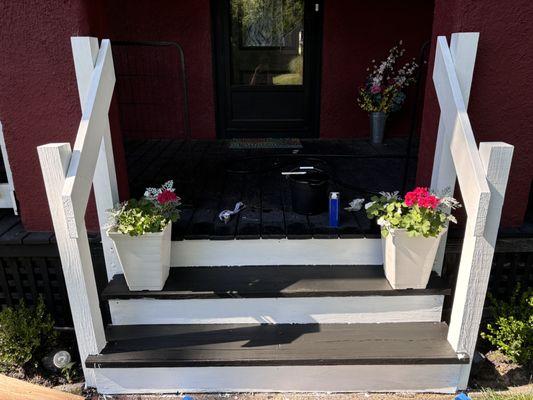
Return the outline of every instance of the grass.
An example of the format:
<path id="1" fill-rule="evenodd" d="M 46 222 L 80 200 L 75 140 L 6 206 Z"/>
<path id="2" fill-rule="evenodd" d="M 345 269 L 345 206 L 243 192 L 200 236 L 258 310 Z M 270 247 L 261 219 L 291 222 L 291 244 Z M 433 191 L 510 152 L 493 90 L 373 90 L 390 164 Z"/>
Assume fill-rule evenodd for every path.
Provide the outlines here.
<path id="1" fill-rule="evenodd" d="M 504 394 L 492 391 L 485 391 L 480 397 L 476 397 L 476 399 L 485 400 L 533 400 L 533 393 L 524 393 L 508 394 Z"/>

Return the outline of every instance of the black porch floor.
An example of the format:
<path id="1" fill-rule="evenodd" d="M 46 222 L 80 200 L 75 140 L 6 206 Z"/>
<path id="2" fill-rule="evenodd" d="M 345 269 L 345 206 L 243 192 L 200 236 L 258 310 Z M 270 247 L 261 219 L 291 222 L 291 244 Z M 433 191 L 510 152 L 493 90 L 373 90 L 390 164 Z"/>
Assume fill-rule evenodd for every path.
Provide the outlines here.
<path id="1" fill-rule="evenodd" d="M 177 194 L 183 199 L 183 209 L 181 218 L 173 227 L 173 240 L 192 239 L 208 239 L 219 240 L 232 239 L 287 238 L 291 239 L 375 237 L 377 233 L 376 227 L 367 219 L 363 211 L 351 213 L 344 210 L 350 200 L 360 197 L 370 197 L 369 192 L 402 190 L 407 150 L 407 140 L 403 138 L 389 139 L 384 145 L 373 145 L 365 140 L 302 140 L 302 147 L 295 155 L 292 149 L 264 149 L 242 150 L 230 149 L 227 141 L 201 141 L 157 140 L 129 141 L 125 144 L 131 197 L 140 197 L 144 192 L 145 187 L 159 185 L 170 178 L 174 180 Z M 328 227 L 328 212 L 312 216 L 300 215 L 292 211 L 291 196 L 287 180 L 281 176 L 280 171 L 312 163 L 330 172 L 334 179 L 330 184 L 330 190 L 341 192 L 340 228 Z M 218 213 L 225 209 L 233 209 L 237 201 L 242 201 L 247 207 L 227 224 L 218 220 Z M 417 149 L 412 147 L 407 172 L 407 188 L 413 185 L 416 168 Z M 257 171 L 253 173 L 241 173 L 250 170 Z"/>

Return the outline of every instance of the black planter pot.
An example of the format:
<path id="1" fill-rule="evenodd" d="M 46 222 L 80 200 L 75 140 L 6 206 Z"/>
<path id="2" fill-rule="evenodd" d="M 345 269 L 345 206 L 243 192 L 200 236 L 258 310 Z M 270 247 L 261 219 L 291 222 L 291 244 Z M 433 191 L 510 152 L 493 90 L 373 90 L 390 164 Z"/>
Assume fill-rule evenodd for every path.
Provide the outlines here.
<path id="1" fill-rule="evenodd" d="M 309 170 L 303 170 L 296 168 L 290 172 L 298 172 L 305 171 L 305 174 L 297 175 L 289 175 L 288 177 L 290 184 L 293 211 L 299 214 L 308 215 L 314 215 L 326 211 L 328 202 L 329 175 L 325 172 L 316 168 Z"/>

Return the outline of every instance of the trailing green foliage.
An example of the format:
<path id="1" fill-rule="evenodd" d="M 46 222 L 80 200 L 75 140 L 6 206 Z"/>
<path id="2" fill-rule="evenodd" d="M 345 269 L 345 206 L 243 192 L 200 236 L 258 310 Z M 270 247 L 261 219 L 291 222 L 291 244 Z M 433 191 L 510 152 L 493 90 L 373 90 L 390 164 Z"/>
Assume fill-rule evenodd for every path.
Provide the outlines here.
<path id="1" fill-rule="evenodd" d="M 533 364 L 533 289 L 529 289 L 520 295 L 520 286 L 518 286 L 509 301 L 499 301 L 489 294 L 493 307 L 494 321 L 486 326 L 486 332 L 481 332 L 481 337 L 485 339 L 500 350 L 505 355 L 513 361 L 524 365 Z"/>
<path id="2" fill-rule="evenodd" d="M 147 233 L 152 233 L 161 232 L 170 221 L 162 215 L 158 213 L 153 203 L 145 199 L 136 200 L 132 199 L 120 206 L 115 215 L 115 226 L 117 231 L 123 234 L 128 234 L 132 236 L 138 236 Z"/>
<path id="3" fill-rule="evenodd" d="M 53 330 L 54 322 L 50 314 L 47 311 L 43 299 L 40 297 L 35 307 L 27 307 L 23 300 L 17 306 L 4 309 L 0 314 L 0 369 L 7 370 L 18 367 L 23 367 L 31 363 L 35 365 L 54 344 L 57 338 L 57 333 Z"/>
<path id="4" fill-rule="evenodd" d="M 144 197 L 138 200 L 134 199 L 128 201 L 117 205 L 115 208 L 109 211 L 111 222 L 110 226 L 113 231 L 134 236 L 139 236 L 148 233 L 155 233 L 160 232 L 171 222 L 175 222 L 179 217 L 180 198 L 174 192 L 172 181 L 168 181 L 159 188 L 147 188 Z"/>

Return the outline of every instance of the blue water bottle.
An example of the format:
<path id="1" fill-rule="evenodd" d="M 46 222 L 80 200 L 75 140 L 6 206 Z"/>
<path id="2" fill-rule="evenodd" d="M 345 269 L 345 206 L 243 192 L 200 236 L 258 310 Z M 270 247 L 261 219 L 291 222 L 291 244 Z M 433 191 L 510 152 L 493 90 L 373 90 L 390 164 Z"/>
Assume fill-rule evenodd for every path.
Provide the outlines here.
<path id="1" fill-rule="evenodd" d="M 329 226 L 337 228 L 339 225 L 339 192 L 331 192 L 329 196 Z"/>

